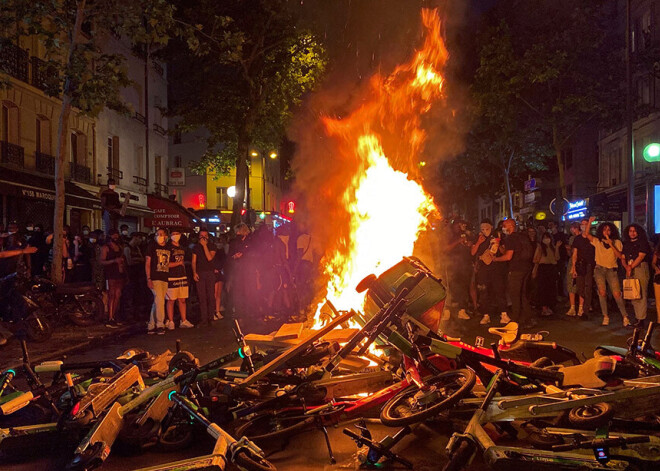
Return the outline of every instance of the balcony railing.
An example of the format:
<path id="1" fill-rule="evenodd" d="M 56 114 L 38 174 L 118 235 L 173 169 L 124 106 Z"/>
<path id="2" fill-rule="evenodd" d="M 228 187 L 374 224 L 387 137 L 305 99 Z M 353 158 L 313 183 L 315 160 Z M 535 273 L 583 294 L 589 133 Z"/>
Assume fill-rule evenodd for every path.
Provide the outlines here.
<path id="1" fill-rule="evenodd" d="M 34 56 L 31 59 L 31 81 L 32 85 L 46 92 L 53 90 L 58 86 L 57 81 L 57 70 L 44 61 Z"/>
<path id="2" fill-rule="evenodd" d="M 140 186 L 145 187 L 149 186 L 148 185 L 148 183 L 146 179 L 138 176 L 133 176 L 133 183 Z"/>
<path id="3" fill-rule="evenodd" d="M 134 113 L 134 118 L 143 124 L 146 124 L 146 120 L 145 116 L 137 112 Z"/>
<path id="4" fill-rule="evenodd" d="M 166 130 L 161 126 L 155 123 L 154 122 L 153 127 L 154 131 L 159 134 L 163 136 L 165 136 L 166 132 Z"/>
<path id="5" fill-rule="evenodd" d="M 51 155 L 39 152 L 35 152 L 36 162 L 36 170 L 43 173 L 50 175 L 55 175 L 55 157 L 51 156 Z"/>
<path id="6" fill-rule="evenodd" d="M 28 82 L 28 68 L 29 56 L 28 52 L 15 45 L 8 43 L 0 44 L 0 69 L 1 69 L 8 74 L 24 82 Z"/>
<path id="7" fill-rule="evenodd" d="M 24 148 L 20 146 L 4 141 L 0 141 L 0 162 L 8 164 L 12 164 L 20 167 L 24 167 Z"/>
<path id="8" fill-rule="evenodd" d="M 70 171 L 71 179 L 78 182 L 85 183 L 91 183 L 91 172 L 90 168 L 80 164 L 74 162 L 70 162 Z"/>
<path id="9" fill-rule="evenodd" d="M 108 178 L 111 178 L 115 180 L 119 180 L 123 179 L 123 173 L 121 170 L 111 167 L 107 167 L 108 174 Z"/>
<path id="10" fill-rule="evenodd" d="M 168 187 L 165 185 L 164 185 L 158 183 L 154 183 L 154 193 L 161 195 L 167 195 L 168 191 Z"/>

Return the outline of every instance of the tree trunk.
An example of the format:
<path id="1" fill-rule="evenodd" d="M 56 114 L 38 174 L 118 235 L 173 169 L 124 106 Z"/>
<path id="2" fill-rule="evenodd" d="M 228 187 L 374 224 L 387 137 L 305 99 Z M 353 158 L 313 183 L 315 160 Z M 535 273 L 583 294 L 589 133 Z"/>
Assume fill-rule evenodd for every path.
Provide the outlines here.
<path id="1" fill-rule="evenodd" d="M 505 167 L 504 170 L 507 198 L 509 210 L 509 216 L 512 220 L 514 217 L 514 213 L 513 209 L 512 196 L 510 185 L 510 180 L 509 175 L 512 161 L 514 153 L 512 152 L 509 158 L 508 163 Z"/>
<path id="2" fill-rule="evenodd" d="M 65 80 L 58 126 L 58 138 L 57 153 L 55 161 L 55 207 L 53 225 L 53 263 L 51 269 L 51 279 L 58 284 L 63 283 L 63 233 L 65 202 L 65 184 L 64 180 L 65 170 L 65 158 L 67 154 L 67 140 L 69 128 L 69 119 L 71 111 L 71 100 L 70 80 L 67 76 Z M 65 70 L 69 70 L 84 18 L 86 0 L 80 0 L 77 4 L 76 17 L 74 28 L 71 34 L 68 55 Z"/>
<path id="3" fill-rule="evenodd" d="M 561 146 L 556 125 L 553 125 L 553 145 L 555 152 L 558 169 L 559 181 L 560 194 L 561 198 L 567 198 L 567 191 L 565 183 L 565 175 L 563 159 Z"/>
<path id="4" fill-rule="evenodd" d="M 236 168 L 235 195 L 233 199 L 232 214 L 231 222 L 232 227 L 241 222 L 241 215 L 245 198 L 246 182 L 248 175 L 247 160 L 250 142 L 246 132 L 241 132 L 238 139 L 237 148 Z"/>

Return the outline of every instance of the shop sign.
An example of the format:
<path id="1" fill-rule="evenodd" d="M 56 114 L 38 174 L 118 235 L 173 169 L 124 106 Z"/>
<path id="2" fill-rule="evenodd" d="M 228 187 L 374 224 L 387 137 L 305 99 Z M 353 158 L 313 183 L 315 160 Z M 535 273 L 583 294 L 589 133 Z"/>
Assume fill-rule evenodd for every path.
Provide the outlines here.
<path id="1" fill-rule="evenodd" d="M 185 168 L 176 167 L 174 168 L 169 168 L 168 173 L 168 186 L 185 186 Z"/>
<path id="2" fill-rule="evenodd" d="M 146 194 L 127 191 L 128 190 L 119 189 L 120 202 L 124 202 L 127 193 L 131 193 L 129 200 L 130 200 L 129 205 L 136 206 L 148 207 L 148 202 Z"/>
<path id="3" fill-rule="evenodd" d="M 51 192 L 46 191 L 29 189 L 25 188 L 21 189 L 21 196 L 28 198 L 46 200 L 51 201 L 55 201 L 55 194 Z"/>
<path id="4" fill-rule="evenodd" d="M 572 202 L 568 201 L 565 207 L 565 211 L 562 217 L 562 221 L 569 221 L 578 220 L 587 217 L 588 213 L 588 199 L 584 199 Z"/>

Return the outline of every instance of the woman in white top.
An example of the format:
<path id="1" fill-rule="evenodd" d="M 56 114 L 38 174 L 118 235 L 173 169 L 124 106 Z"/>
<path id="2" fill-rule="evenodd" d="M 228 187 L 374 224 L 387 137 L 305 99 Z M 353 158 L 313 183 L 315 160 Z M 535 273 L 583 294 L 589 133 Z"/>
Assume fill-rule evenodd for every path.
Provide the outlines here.
<path id="1" fill-rule="evenodd" d="M 607 301 L 607 293 L 606 289 L 608 284 L 622 317 L 623 322 L 623 326 L 630 325 L 622 295 L 621 285 L 618 276 L 618 261 L 622 254 L 622 243 L 619 236 L 618 230 L 615 225 L 609 222 L 601 223 L 598 227 L 596 237 L 591 235 L 588 230 L 595 218 L 591 217 L 587 229 L 586 236 L 595 248 L 595 256 L 596 266 L 594 270 L 594 277 L 597 287 L 599 300 L 603 317 L 602 325 L 609 325 L 609 321 Z"/>

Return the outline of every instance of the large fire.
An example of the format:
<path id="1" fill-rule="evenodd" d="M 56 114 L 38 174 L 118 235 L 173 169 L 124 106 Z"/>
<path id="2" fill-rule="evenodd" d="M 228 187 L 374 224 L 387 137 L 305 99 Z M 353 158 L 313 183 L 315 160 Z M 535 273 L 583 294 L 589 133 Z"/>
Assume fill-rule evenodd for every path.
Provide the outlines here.
<path id="1" fill-rule="evenodd" d="M 375 75 L 370 82 L 369 95 L 362 106 L 345 119 L 324 118 L 325 129 L 337 142 L 337 147 L 344 158 L 358 159 L 357 171 L 347 184 L 341 200 L 350 216 L 350 236 L 341 241 L 341 251 L 336 251 L 325 259 L 325 271 L 329 278 L 326 297 L 340 310 L 359 309 L 363 302 L 363 294 L 358 294 L 354 289 L 361 279 L 372 273 L 378 275 L 412 253 L 419 233 L 427 227 L 429 214 L 436 209 L 432 199 L 414 179 L 419 177 L 418 172 L 427 135 L 422 127 L 422 116 L 430 110 L 433 103 L 443 98 L 443 72 L 448 56 L 441 34 L 441 24 L 437 11 L 424 9 L 421 14 L 426 37 L 423 47 L 416 51 L 410 62 L 397 66 L 389 76 Z M 387 157 L 383 149 L 392 152 Z"/>

